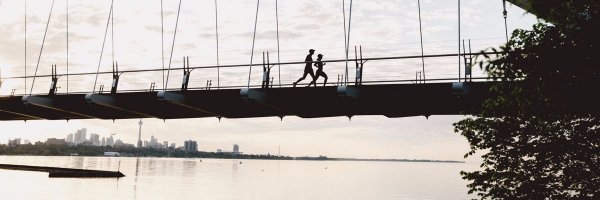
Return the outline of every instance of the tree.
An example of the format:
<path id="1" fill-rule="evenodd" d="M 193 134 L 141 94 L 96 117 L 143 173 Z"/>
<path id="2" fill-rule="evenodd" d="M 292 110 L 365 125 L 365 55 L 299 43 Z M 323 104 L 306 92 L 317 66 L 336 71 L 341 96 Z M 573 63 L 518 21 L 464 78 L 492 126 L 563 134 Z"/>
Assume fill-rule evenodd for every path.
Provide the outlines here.
<path id="1" fill-rule="evenodd" d="M 495 57 L 485 55 L 479 66 L 487 71 L 490 76 L 504 81 L 495 84 L 491 90 L 494 97 L 486 100 L 480 114 L 455 123 L 455 131 L 466 137 L 470 145 L 470 151 L 464 157 L 472 156 L 479 151 L 482 155 L 481 171 L 467 172 L 460 172 L 464 179 L 469 180 L 469 193 L 475 193 L 484 199 L 600 199 L 600 113 L 592 114 L 577 106 L 576 102 L 587 100 L 568 98 L 570 89 L 583 87 L 598 86 L 600 82 L 600 24 L 600 0 L 529 0 L 530 8 L 547 21 L 536 24 L 532 30 L 516 30 L 507 44 L 499 49 L 492 49 L 503 53 Z"/>

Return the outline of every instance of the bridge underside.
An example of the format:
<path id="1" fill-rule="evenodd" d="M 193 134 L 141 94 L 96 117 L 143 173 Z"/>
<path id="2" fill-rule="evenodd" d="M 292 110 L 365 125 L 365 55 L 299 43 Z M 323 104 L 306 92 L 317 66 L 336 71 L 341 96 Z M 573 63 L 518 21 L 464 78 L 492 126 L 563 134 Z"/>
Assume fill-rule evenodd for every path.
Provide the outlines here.
<path id="1" fill-rule="evenodd" d="M 432 115 L 461 115 L 474 113 L 490 95 L 489 89 L 493 82 L 471 82 L 462 84 L 450 83 L 344 86 L 305 88 L 240 89 L 145 92 L 109 94 L 84 94 L 0 97 L 0 120 L 35 120 L 96 119 L 116 119 L 147 118 L 170 119 L 215 117 L 232 118 L 280 117 L 287 116 L 296 116 L 304 118 L 367 115 L 381 115 L 389 117 L 427 116 Z M 574 108 L 582 107 L 587 112 L 599 113 L 600 109 L 596 103 L 600 98 L 585 98 L 585 108 L 578 96 L 572 96 Z"/>

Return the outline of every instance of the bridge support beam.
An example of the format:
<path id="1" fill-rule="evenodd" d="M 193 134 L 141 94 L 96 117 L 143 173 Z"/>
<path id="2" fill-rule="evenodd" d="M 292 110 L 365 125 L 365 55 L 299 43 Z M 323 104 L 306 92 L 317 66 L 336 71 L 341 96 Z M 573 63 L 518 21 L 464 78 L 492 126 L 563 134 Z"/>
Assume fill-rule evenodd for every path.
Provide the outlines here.
<path id="1" fill-rule="evenodd" d="M 183 107 L 194 111 L 203 115 L 212 115 L 216 116 L 221 117 L 222 115 L 207 110 L 193 105 L 190 103 L 190 99 L 184 94 L 177 92 L 160 91 L 157 93 L 157 97 L 159 101 L 168 102 L 168 103 Z"/>
<path id="2" fill-rule="evenodd" d="M 35 116 L 28 114 L 11 111 L 2 109 L 0 109 L 0 117 L 2 117 L 2 119 L 8 118 L 11 120 L 43 120 L 46 118 L 40 118 L 42 117 Z"/>
<path id="3" fill-rule="evenodd" d="M 468 83 L 464 82 L 454 82 L 456 83 L 452 83 L 452 90 L 453 94 L 461 95 L 465 95 L 470 93 L 470 88 Z"/>
<path id="4" fill-rule="evenodd" d="M 118 98 L 114 96 L 99 94 L 95 94 L 91 93 L 85 95 L 85 101 L 91 104 L 102 106 L 122 111 L 134 114 L 139 115 L 145 118 L 162 118 L 157 116 L 156 116 L 142 112 L 135 111 L 125 106 L 119 104 Z"/>
<path id="5" fill-rule="evenodd" d="M 258 89 L 257 89 L 244 88 L 240 90 L 240 96 L 244 101 L 261 105 L 273 110 L 283 113 L 281 108 L 279 108 L 279 107 L 269 103 L 267 98 L 268 96 L 266 91 Z M 282 115 L 279 116 L 282 117 Z"/>
<path id="6" fill-rule="evenodd" d="M 39 107 L 41 107 L 49 109 L 53 111 L 60 112 L 64 113 L 68 115 L 73 115 L 77 116 L 74 118 L 98 118 L 97 116 L 93 116 L 71 111 L 63 107 L 58 105 L 55 100 L 50 97 L 34 96 L 23 96 L 22 99 L 23 103 L 27 106 L 31 106 L 31 105 Z"/>
<path id="7" fill-rule="evenodd" d="M 240 90 L 240 96 L 243 100 L 248 101 L 264 104 L 266 103 L 266 99 L 267 95 L 265 92 L 255 89 L 244 88 Z"/>
<path id="8" fill-rule="evenodd" d="M 337 86 L 337 91 L 338 95 L 342 97 L 346 97 L 357 100 L 360 98 L 360 91 L 358 88 L 349 86 Z"/>

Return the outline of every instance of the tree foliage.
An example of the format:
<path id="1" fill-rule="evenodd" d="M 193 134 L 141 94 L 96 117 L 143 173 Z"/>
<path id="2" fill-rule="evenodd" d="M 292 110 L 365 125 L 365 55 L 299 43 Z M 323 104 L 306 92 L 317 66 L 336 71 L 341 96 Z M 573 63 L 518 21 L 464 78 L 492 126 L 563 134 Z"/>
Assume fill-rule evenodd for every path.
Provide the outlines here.
<path id="1" fill-rule="evenodd" d="M 539 0 L 530 2 L 529 8 L 535 10 L 538 16 L 547 20 L 535 25 L 532 30 L 515 30 L 508 44 L 493 51 L 504 52 L 496 57 L 486 55 L 484 60 L 478 64 L 494 78 L 503 80 L 492 87 L 493 98 L 487 99 L 480 114 L 455 123 L 455 131 L 466 137 L 472 149 L 464 157 L 471 156 L 478 152 L 482 154 L 481 171 L 461 172 L 464 179 L 469 180 L 469 192 L 477 194 L 483 199 L 600 199 L 600 114 L 585 112 L 585 108 L 577 107 L 577 101 L 587 101 L 583 99 L 575 99 L 569 90 L 586 86 L 597 86 L 600 81 L 600 19 L 600 0 Z M 589 95 L 596 91 L 587 91 Z"/>

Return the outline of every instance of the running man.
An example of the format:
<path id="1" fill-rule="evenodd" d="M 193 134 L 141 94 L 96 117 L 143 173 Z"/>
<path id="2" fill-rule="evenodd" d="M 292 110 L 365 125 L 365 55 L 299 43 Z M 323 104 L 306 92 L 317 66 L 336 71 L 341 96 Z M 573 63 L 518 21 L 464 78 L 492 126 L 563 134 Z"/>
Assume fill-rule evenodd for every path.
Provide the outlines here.
<path id="1" fill-rule="evenodd" d="M 324 78 L 325 79 L 324 82 L 323 86 L 325 86 L 328 79 L 327 75 L 323 71 L 323 66 L 327 64 L 323 62 L 322 61 L 323 56 L 322 54 L 318 54 L 317 62 L 315 62 L 314 66 L 317 67 L 317 70 L 312 82 L 309 83 L 309 87 L 312 84 L 314 84 L 316 88 L 316 82 L 319 77 L 320 76 Z"/>
<path id="2" fill-rule="evenodd" d="M 315 76 L 312 67 L 312 61 L 313 63 L 312 55 L 313 55 L 315 51 L 314 49 L 310 49 L 309 52 L 310 53 L 306 56 L 305 61 L 306 62 L 303 76 L 295 82 L 293 83 L 293 87 L 297 87 L 295 86 L 301 81 L 305 79 L 308 74 L 310 74 L 311 78 L 315 79 L 314 78 Z"/>

